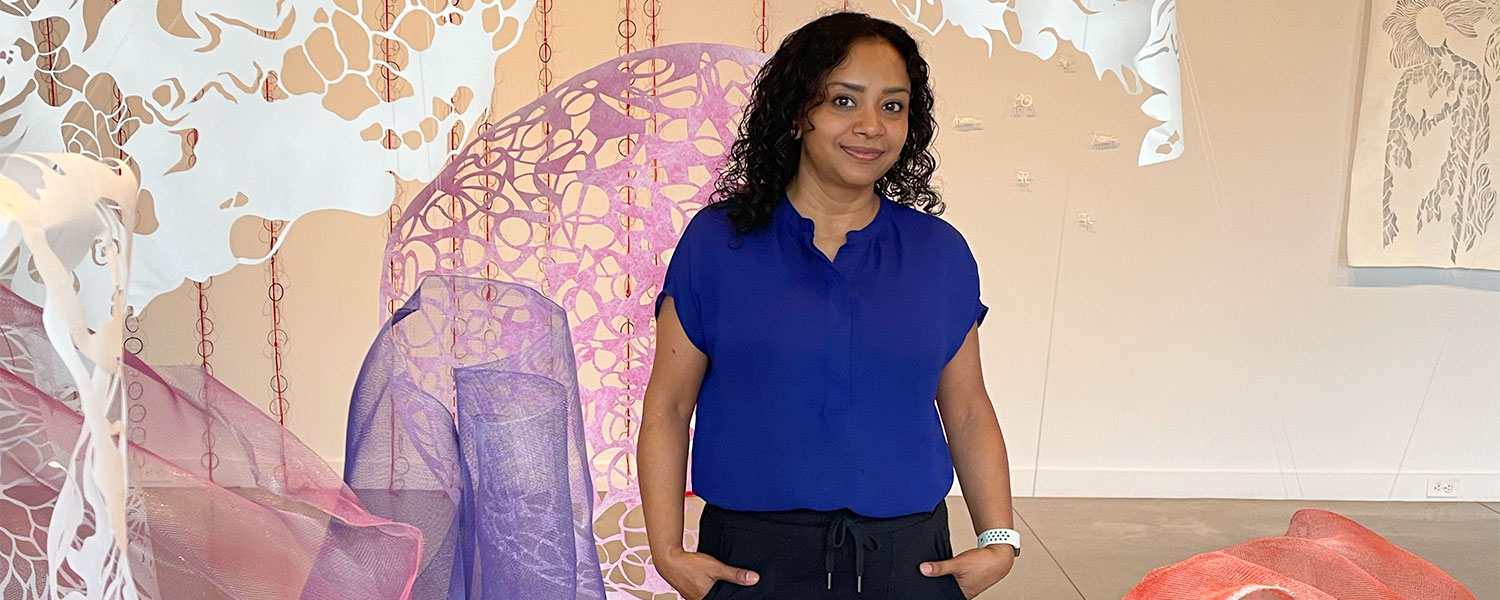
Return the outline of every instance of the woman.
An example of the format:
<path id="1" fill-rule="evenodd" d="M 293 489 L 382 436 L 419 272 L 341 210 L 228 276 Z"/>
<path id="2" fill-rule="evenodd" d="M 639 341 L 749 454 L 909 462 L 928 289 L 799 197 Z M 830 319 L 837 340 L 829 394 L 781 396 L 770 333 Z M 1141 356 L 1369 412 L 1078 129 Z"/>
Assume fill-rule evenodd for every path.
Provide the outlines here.
<path id="1" fill-rule="evenodd" d="M 979 300 L 978 268 L 961 234 L 936 216 L 944 207 L 929 182 L 936 163 L 929 149 L 936 129 L 927 67 L 911 37 L 897 25 L 860 14 L 838 13 L 818 19 L 791 34 L 757 76 L 755 90 L 712 203 L 690 221 L 673 255 L 657 303 L 656 359 L 647 390 L 639 440 L 640 480 L 651 554 L 657 571 L 688 600 L 852 598 L 971 598 L 1005 577 L 1018 554 L 1004 441 L 982 379 L 977 329 L 987 309 Z M 944 500 L 956 468 L 982 547 L 952 557 Z M 689 420 L 697 409 L 693 454 L 694 492 L 706 501 L 697 552 L 682 547 Z"/>

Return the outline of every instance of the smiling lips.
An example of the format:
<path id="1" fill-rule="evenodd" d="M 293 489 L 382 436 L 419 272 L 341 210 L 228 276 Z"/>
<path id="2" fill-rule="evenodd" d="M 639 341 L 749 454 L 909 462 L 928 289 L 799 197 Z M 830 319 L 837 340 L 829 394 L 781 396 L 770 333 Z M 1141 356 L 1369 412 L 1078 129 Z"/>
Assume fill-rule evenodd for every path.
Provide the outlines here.
<path id="1" fill-rule="evenodd" d="M 858 161 L 863 162 L 874 162 L 885 152 L 877 149 L 860 147 L 840 146 L 845 152 Z"/>

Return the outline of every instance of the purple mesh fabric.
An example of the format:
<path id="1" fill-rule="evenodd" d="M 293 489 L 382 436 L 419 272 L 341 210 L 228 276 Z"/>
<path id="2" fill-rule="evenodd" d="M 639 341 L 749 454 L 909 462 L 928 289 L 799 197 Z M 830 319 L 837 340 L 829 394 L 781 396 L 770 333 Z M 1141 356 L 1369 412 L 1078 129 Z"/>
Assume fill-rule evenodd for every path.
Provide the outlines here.
<path id="1" fill-rule="evenodd" d="M 611 591 L 638 597 L 674 592 L 649 566 L 634 463 L 639 407 L 651 369 L 654 302 L 673 248 L 685 223 L 706 203 L 735 134 L 735 119 L 751 95 L 751 80 L 767 56 L 744 48 L 714 44 L 676 44 L 629 54 L 590 68 L 502 119 L 462 150 L 402 213 L 388 244 L 382 287 L 387 306 L 405 299 L 428 274 L 450 274 L 514 282 L 537 289 L 564 308 L 571 326 L 594 489 L 598 489 L 598 547 Z M 449 358 L 441 353 L 422 357 L 403 384 L 430 391 L 433 404 L 411 404 L 394 420 L 411 421 L 421 440 L 436 432 L 441 410 L 455 410 Z M 421 444 L 400 443 L 386 453 L 386 462 L 400 470 L 423 459 Z M 436 480 L 447 475 L 408 473 L 434 489 L 453 489 L 457 483 Z M 459 334 L 461 345 L 487 346 L 470 327 Z M 696 531 L 686 531 L 685 545 L 695 547 Z"/>
<path id="2" fill-rule="evenodd" d="M 417 528 L 371 516 L 325 461 L 262 412 L 193 366 L 154 370 L 128 355 L 123 378 L 126 388 L 130 470 L 128 494 L 129 557 L 142 598 L 273 599 L 408 598 L 422 542 Z M 0 287 L 0 531 L 1 591 L 5 600 L 37 598 L 76 587 L 75 581 L 47 582 L 44 550 L 48 517 L 57 499 L 66 462 L 82 425 L 75 395 L 41 329 L 40 309 Z"/>
<path id="3" fill-rule="evenodd" d="M 593 488 L 585 456 L 582 414 L 567 316 L 560 307 L 525 286 L 473 278 L 427 277 L 378 335 L 364 364 L 351 402 L 345 478 L 373 513 L 420 527 L 429 541 L 413 591 L 416 598 L 472 598 L 603 599 L 604 589 L 592 532 Z"/>

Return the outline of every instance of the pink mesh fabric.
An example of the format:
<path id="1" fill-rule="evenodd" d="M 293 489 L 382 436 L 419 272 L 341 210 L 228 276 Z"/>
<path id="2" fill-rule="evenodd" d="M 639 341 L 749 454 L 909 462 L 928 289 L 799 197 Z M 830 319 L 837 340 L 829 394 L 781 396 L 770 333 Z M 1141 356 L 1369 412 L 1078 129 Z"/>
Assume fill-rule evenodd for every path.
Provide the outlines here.
<path id="1" fill-rule="evenodd" d="M 129 556 L 143 598 L 180 599 L 280 599 L 407 598 L 416 570 L 422 539 L 415 527 L 372 517 L 322 458 L 249 403 L 194 367 L 168 368 L 158 372 L 127 355 L 125 376 L 131 481 L 128 493 Z M 0 287 L 0 501 L 0 569 L 0 590 L 5 600 L 47 597 L 54 591 L 76 588 L 76 581 L 46 582 L 45 541 L 48 517 L 56 502 L 65 464 L 83 423 L 71 391 L 41 329 L 39 309 Z"/>
<path id="2" fill-rule="evenodd" d="M 1211 600 L 1263 599 L 1328 600 L 1471 600 L 1476 597 L 1443 570 L 1400 548 L 1352 520 L 1328 511 L 1308 509 L 1295 513 L 1286 536 L 1255 540 L 1219 551 L 1199 555 L 1182 562 L 1152 571 L 1124 600 L 1198 599 Z"/>

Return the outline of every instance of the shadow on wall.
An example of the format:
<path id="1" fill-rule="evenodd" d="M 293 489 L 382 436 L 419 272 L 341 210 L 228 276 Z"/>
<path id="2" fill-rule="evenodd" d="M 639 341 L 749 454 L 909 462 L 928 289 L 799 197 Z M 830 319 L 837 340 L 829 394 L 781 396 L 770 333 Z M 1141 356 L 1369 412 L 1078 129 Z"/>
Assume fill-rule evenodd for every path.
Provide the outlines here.
<path id="1" fill-rule="evenodd" d="M 1500 292 L 1500 271 L 1491 271 L 1468 269 L 1451 269 L 1424 267 L 1355 267 L 1342 269 L 1340 285 L 1351 287 L 1400 287 L 1426 285 L 1443 285 L 1485 291 Z"/>

